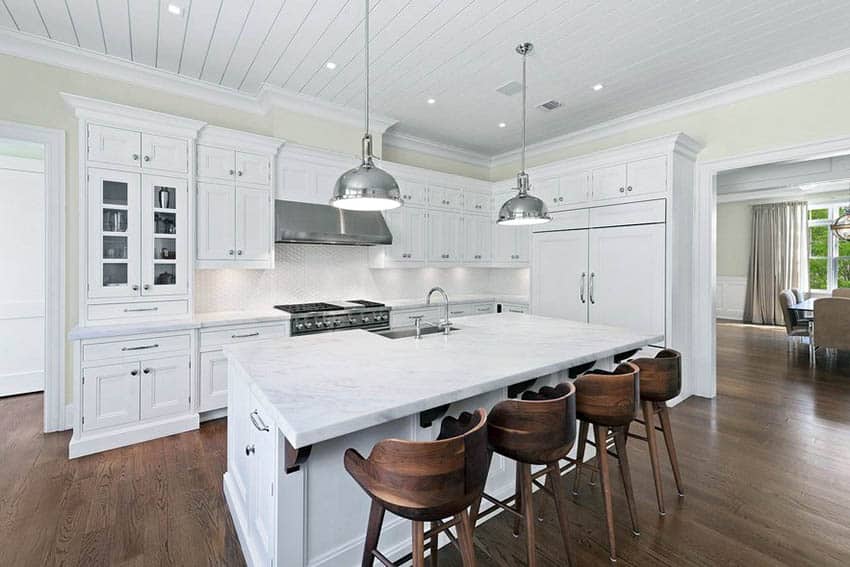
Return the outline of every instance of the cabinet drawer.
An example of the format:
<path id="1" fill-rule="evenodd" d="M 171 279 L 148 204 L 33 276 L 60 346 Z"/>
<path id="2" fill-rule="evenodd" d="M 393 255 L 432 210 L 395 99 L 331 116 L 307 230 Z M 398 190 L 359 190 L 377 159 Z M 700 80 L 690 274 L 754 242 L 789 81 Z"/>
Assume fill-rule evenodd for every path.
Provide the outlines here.
<path id="1" fill-rule="evenodd" d="M 153 301 L 143 302 L 88 305 L 88 318 L 92 321 L 145 319 L 165 315 L 178 317 L 188 315 L 188 301 L 182 300 L 178 301 Z"/>
<path id="2" fill-rule="evenodd" d="M 471 306 L 471 315 L 480 315 L 494 313 L 495 311 L 495 305 L 492 303 L 481 303 L 479 304 L 475 304 Z"/>
<path id="3" fill-rule="evenodd" d="M 136 358 L 168 352 L 189 353 L 191 345 L 191 338 L 189 334 L 179 334 L 181 335 L 160 336 L 132 339 L 122 339 L 111 341 L 84 342 L 82 349 L 82 357 L 84 362 L 126 357 L 132 357 Z"/>
<path id="4" fill-rule="evenodd" d="M 284 337 L 288 336 L 288 324 L 276 324 L 261 326 L 241 326 L 211 329 L 201 331 L 200 336 L 200 348 L 205 349 L 219 347 L 228 344 L 261 340 L 279 337 Z"/>
<path id="5" fill-rule="evenodd" d="M 502 303 L 502 313 L 516 313 L 523 314 L 528 313 L 528 306 L 520 304 L 514 304 Z"/>

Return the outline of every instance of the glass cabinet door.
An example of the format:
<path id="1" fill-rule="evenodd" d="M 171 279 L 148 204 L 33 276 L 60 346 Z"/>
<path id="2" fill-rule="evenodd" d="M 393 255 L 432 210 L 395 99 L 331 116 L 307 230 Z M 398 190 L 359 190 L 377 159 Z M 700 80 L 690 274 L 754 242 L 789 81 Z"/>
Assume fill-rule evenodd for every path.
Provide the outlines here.
<path id="1" fill-rule="evenodd" d="M 187 238 L 188 200 L 187 182 L 183 180 L 159 176 L 143 175 L 141 192 L 142 206 L 142 296 L 187 294 L 188 290 L 188 271 L 189 267 Z"/>
<path id="2" fill-rule="evenodd" d="M 140 255 L 139 175 L 135 174 L 91 169 L 88 176 L 89 226 L 89 252 L 88 259 L 89 281 L 88 295 L 93 298 L 110 297 L 134 297 L 140 295 L 139 255 Z"/>

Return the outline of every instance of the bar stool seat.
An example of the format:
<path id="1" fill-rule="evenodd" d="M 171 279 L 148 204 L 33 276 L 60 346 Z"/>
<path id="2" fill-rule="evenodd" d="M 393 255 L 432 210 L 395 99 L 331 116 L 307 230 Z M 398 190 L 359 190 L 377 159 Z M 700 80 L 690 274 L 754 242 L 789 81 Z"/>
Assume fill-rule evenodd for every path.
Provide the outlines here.
<path id="1" fill-rule="evenodd" d="M 504 510 L 515 516 L 514 534 L 518 537 L 521 523 L 525 524 L 527 545 L 527 563 L 529 567 L 537 566 L 535 535 L 536 518 L 533 510 L 532 485 L 536 486 L 554 498 L 569 566 L 576 566 L 574 551 L 570 543 L 569 526 L 560 478 L 559 460 L 565 457 L 573 446 L 576 434 L 575 403 L 575 389 L 572 384 L 564 383 L 553 387 L 544 387 L 538 392 L 526 392 L 520 400 L 506 400 L 496 405 L 488 416 L 488 438 L 491 451 L 516 461 L 516 490 L 515 495 L 501 501 L 483 492 L 482 497 L 493 506 L 479 513 L 480 502 L 472 505 L 472 523 L 500 509 Z M 532 475 L 531 465 L 545 465 L 544 469 Z M 545 475 L 545 484 L 541 484 L 537 479 Z"/>
<path id="2" fill-rule="evenodd" d="M 373 565 L 376 558 L 385 565 L 397 565 L 412 559 L 414 567 L 424 567 L 425 540 L 429 540 L 432 565 L 436 566 L 438 535 L 444 531 L 460 550 L 464 567 L 475 567 L 472 533 L 473 524 L 467 511 L 471 503 L 478 502 L 486 480 L 489 456 L 487 446 L 486 410 L 478 409 L 473 414 L 464 413 L 458 419 L 444 418 L 439 439 L 429 442 L 417 442 L 395 439 L 382 440 L 374 446 L 368 458 L 364 458 L 355 449 L 348 449 L 344 456 L 344 467 L 372 500 L 362 561 L 364 567 Z M 412 552 L 394 564 L 377 549 L 384 515 L 386 510 L 412 521 Z M 431 528 L 426 534 L 423 522 L 431 522 Z M 457 537 L 450 532 L 451 527 L 456 528 Z"/>

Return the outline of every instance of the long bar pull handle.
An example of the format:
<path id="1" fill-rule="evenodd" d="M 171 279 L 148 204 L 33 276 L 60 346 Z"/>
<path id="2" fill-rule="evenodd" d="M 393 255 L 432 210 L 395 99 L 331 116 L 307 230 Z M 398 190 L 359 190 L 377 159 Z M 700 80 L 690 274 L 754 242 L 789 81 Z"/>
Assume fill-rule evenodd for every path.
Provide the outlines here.
<path id="1" fill-rule="evenodd" d="M 580 291 L 580 299 L 583 304 L 586 304 L 585 289 L 587 276 L 586 272 L 582 272 L 581 276 Z"/>
<path id="2" fill-rule="evenodd" d="M 589 286 L 589 297 L 591 304 L 595 304 L 594 291 L 594 287 L 595 275 L 597 275 L 593 272 L 592 271 L 590 275 Z"/>
<path id="3" fill-rule="evenodd" d="M 251 337 L 259 336 L 261 334 L 258 332 L 251 332 L 253 333 L 241 334 L 234 334 L 232 335 L 232 339 L 248 338 Z"/>
<path id="4" fill-rule="evenodd" d="M 124 311 L 125 313 L 136 312 L 149 312 L 158 311 L 158 307 L 153 307 L 149 308 L 125 308 Z"/>
<path id="5" fill-rule="evenodd" d="M 252 423 L 258 430 L 263 431 L 269 431 L 269 427 L 263 422 L 258 413 L 258 410 L 253 410 L 250 415 L 250 419 Z"/>
<path id="6" fill-rule="evenodd" d="M 132 347 L 122 347 L 122 351 L 126 352 L 127 351 L 135 351 L 151 349 L 160 347 L 159 346 L 159 344 L 151 344 L 153 345 L 148 345 Z"/>

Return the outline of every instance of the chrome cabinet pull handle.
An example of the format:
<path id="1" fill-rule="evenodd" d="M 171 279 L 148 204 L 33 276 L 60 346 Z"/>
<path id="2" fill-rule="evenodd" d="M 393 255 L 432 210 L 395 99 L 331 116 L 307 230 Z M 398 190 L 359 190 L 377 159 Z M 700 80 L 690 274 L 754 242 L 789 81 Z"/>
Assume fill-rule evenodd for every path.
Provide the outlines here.
<path id="1" fill-rule="evenodd" d="M 258 332 L 251 332 L 253 333 L 241 334 L 234 334 L 230 337 L 233 339 L 246 338 L 258 336 L 261 334 Z"/>
<path id="2" fill-rule="evenodd" d="M 135 351 L 152 349 L 157 348 L 161 345 L 158 344 L 154 344 L 150 345 L 146 345 L 133 347 L 122 347 L 122 352 Z"/>
<path id="3" fill-rule="evenodd" d="M 563 197 L 559 197 L 559 198 L 558 200 L 562 202 L 563 201 Z"/>
<path id="4" fill-rule="evenodd" d="M 125 308 L 124 311 L 125 313 L 138 312 L 145 312 L 158 311 L 158 307 L 153 307 L 149 308 Z"/>
<path id="5" fill-rule="evenodd" d="M 590 277 L 589 286 L 589 297 L 591 304 L 595 304 L 594 291 L 595 273 L 591 271 Z"/>
<path id="6" fill-rule="evenodd" d="M 586 272 L 582 272 L 581 276 L 580 291 L 580 299 L 583 304 L 586 303 L 585 292 L 586 276 Z"/>
<path id="7" fill-rule="evenodd" d="M 269 431 L 269 428 L 262 420 L 259 415 L 258 410 L 254 409 L 249 416 L 252 423 L 259 431 L 265 431 L 265 432 Z"/>
<path id="8" fill-rule="evenodd" d="M 252 445 L 246 445 L 245 452 L 247 457 L 255 453 L 255 445 L 251 444 Z"/>

